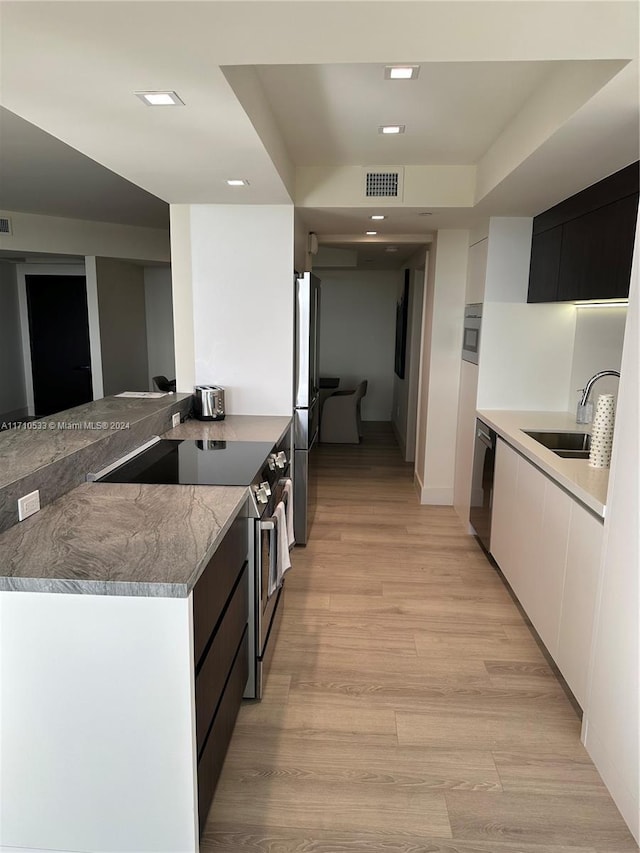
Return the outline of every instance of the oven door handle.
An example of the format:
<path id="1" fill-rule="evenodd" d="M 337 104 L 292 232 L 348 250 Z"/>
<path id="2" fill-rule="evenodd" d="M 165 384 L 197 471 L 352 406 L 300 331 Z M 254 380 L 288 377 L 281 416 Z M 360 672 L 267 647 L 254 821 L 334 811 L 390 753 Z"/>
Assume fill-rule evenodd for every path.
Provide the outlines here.
<path id="1" fill-rule="evenodd" d="M 269 531 L 269 561 L 268 586 L 271 586 L 272 578 L 275 584 L 276 570 L 276 559 L 277 539 L 276 537 L 277 525 L 275 517 L 270 518 L 259 522 L 259 527 L 260 531 Z M 268 599 L 276 590 L 274 589 L 270 594 L 268 589 L 267 591 Z"/>

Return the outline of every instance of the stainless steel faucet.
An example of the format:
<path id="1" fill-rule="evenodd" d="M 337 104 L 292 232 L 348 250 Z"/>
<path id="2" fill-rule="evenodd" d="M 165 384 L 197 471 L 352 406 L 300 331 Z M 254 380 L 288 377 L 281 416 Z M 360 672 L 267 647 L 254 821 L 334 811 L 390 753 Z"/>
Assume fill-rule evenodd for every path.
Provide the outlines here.
<path id="1" fill-rule="evenodd" d="M 579 402 L 577 406 L 576 422 L 580 424 L 587 424 L 591 422 L 593 413 L 593 404 L 587 400 L 595 382 L 602 377 L 609 375 L 620 377 L 620 373 L 615 370 L 604 370 L 597 373 L 589 379 L 583 391 Z"/>
<path id="2" fill-rule="evenodd" d="M 615 370 L 604 370 L 597 373 L 589 379 L 584 389 L 579 405 L 584 406 L 586 403 L 592 387 L 596 381 L 605 376 L 610 375 L 620 378 L 620 373 Z"/>

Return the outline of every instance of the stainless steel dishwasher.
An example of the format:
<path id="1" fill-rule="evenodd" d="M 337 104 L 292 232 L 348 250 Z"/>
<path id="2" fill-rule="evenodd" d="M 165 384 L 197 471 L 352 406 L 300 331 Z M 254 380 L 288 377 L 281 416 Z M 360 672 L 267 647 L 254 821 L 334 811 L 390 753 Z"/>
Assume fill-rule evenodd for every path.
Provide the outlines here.
<path id="1" fill-rule="evenodd" d="M 477 418 L 476 423 L 470 508 L 470 522 L 483 548 L 489 553 L 490 547 L 491 521 L 496 447 L 496 433 L 482 421 Z"/>

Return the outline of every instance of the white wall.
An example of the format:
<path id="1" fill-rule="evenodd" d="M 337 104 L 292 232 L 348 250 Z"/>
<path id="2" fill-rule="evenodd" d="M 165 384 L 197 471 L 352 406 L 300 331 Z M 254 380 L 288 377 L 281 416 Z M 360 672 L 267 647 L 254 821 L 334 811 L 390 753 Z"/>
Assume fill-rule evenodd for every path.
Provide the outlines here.
<path id="1" fill-rule="evenodd" d="M 640 841 L 640 713 L 639 654 L 640 641 L 639 608 L 640 593 L 638 571 L 640 559 L 638 523 L 640 516 L 640 443 L 638 438 L 640 371 L 639 314 L 640 232 L 637 228 L 627 326 L 624 345 L 615 434 L 604 525 L 604 540 L 590 673 L 590 686 L 583 727 L 584 743 L 636 840 Z"/>
<path id="2" fill-rule="evenodd" d="M 568 407 L 567 390 L 570 382 L 575 328 L 575 307 L 565 304 L 526 304 L 531 248 L 532 219 L 519 217 L 493 217 L 489 224 L 486 275 L 480 348 L 477 408 L 497 409 L 566 411 Z"/>
<path id="3" fill-rule="evenodd" d="M 567 392 L 570 382 L 575 324 L 575 309 L 573 305 L 561 304 L 485 303 L 482 324 L 478 389 L 478 408 L 553 411 L 566 411 L 568 407 Z"/>
<path id="4" fill-rule="evenodd" d="M 27 400 L 25 384 L 17 281 L 15 265 L 0 262 L 0 422 L 19 418 L 27 414 Z"/>
<path id="5" fill-rule="evenodd" d="M 12 235 L 0 234 L 0 250 L 10 250 L 20 252 L 40 252 L 56 254 L 88 255 L 156 261 L 169 261 L 169 234 L 167 230 L 122 225 L 31 214 L 9 211 L 0 211 L 0 215 L 9 217 L 12 224 Z"/>
<path id="6" fill-rule="evenodd" d="M 568 392 L 569 410 L 573 410 L 579 396 L 578 389 L 583 389 L 591 376 L 604 369 L 614 369 L 620 371 L 627 314 L 627 307 L 607 307 L 589 308 L 576 306 L 576 326 L 572 367 L 570 383 Z M 599 394 L 608 393 L 618 394 L 618 380 L 614 377 L 604 377 L 593 386 L 591 397 L 595 403 Z"/>
<path id="7" fill-rule="evenodd" d="M 172 229 L 175 222 L 180 231 L 172 241 L 174 280 L 174 304 L 177 308 L 175 338 L 179 390 L 193 390 L 185 385 L 189 375 L 188 351 L 193 346 L 195 383 L 212 383 L 224 386 L 227 413 L 236 414 L 291 415 L 293 402 L 294 221 L 292 205 L 194 205 L 172 213 Z M 189 339 L 189 320 L 186 309 L 190 298 L 192 304 L 193 344 Z"/>
<path id="8" fill-rule="evenodd" d="M 149 387 L 154 389 L 152 376 L 163 375 L 170 379 L 175 378 L 174 328 L 173 321 L 172 280 L 170 267 L 145 267 L 144 274 L 145 306 Z"/>
<path id="9" fill-rule="evenodd" d="M 149 390 L 145 306 L 144 275 L 143 267 L 114 259 L 97 257 L 96 262 L 98 303 L 104 395 L 111 395 L 127 390 Z"/>
<path id="10" fill-rule="evenodd" d="M 438 232 L 435 243 L 430 252 L 425 310 L 418 422 L 418 441 L 415 473 L 422 503 L 452 505 L 454 490 L 455 452 L 460 374 L 460 358 L 466 285 L 469 232 L 465 230 L 443 230 Z"/>
<path id="11" fill-rule="evenodd" d="M 362 420 L 390 421 L 393 395 L 396 305 L 399 279 L 404 274 L 398 271 L 342 271 L 323 269 L 313 269 L 321 281 L 320 342 L 320 375 L 340 377 L 340 389 L 352 388 L 363 379 L 368 379 L 367 395 L 361 401 Z"/>

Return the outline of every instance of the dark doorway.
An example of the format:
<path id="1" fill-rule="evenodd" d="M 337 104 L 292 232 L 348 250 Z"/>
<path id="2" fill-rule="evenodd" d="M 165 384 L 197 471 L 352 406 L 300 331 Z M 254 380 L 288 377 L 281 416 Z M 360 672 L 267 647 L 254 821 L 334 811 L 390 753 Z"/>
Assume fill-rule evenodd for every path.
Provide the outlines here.
<path id="1" fill-rule="evenodd" d="M 26 284 L 35 411 L 35 417 L 43 417 L 91 401 L 93 397 L 86 288 L 85 276 L 55 275 L 26 275 Z"/>

